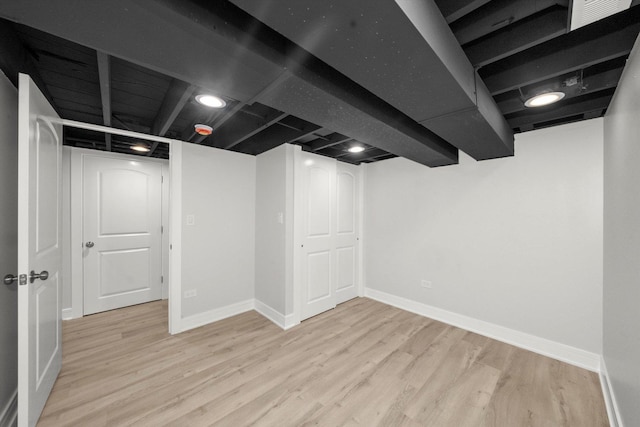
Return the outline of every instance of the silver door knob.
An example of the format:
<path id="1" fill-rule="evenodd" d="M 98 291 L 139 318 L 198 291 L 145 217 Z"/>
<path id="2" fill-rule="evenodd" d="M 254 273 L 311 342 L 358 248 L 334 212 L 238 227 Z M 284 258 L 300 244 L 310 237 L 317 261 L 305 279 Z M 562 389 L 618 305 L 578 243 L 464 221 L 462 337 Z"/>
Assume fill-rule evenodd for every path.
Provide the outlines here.
<path id="1" fill-rule="evenodd" d="M 31 270 L 29 277 L 29 279 L 30 283 L 34 283 L 35 279 L 46 280 L 49 276 L 49 275 L 48 271 L 44 270 L 40 273 L 37 273 L 33 270 Z"/>
<path id="2" fill-rule="evenodd" d="M 8 274 L 4 276 L 3 280 L 5 285 L 9 285 L 13 284 L 13 282 L 18 280 L 18 276 L 12 274 Z"/>
<path id="3" fill-rule="evenodd" d="M 88 248 L 92 248 L 94 246 L 94 242 L 90 241 L 86 242 L 85 246 Z"/>

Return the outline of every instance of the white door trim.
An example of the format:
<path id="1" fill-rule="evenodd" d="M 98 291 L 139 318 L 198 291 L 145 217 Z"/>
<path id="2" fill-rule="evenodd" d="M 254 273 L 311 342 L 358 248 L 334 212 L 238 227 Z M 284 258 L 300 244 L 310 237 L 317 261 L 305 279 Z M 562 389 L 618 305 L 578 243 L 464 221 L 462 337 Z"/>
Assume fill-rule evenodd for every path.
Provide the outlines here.
<path id="1" fill-rule="evenodd" d="M 83 236 L 82 224 L 83 220 L 83 163 L 86 156 L 121 159 L 160 163 L 162 167 L 164 180 L 162 192 L 163 196 L 163 212 L 165 203 L 171 206 L 171 199 L 165 200 L 165 187 L 170 185 L 169 161 L 163 159 L 149 158 L 139 156 L 70 147 L 70 188 L 62 191 L 70 191 L 70 214 L 71 218 L 70 241 L 71 270 L 70 281 L 72 297 L 71 304 L 71 318 L 78 318 L 84 316 L 83 262 L 82 264 Z M 162 240 L 163 255 L 168 249 L 170 234 L 170 226 L 169 219 L 162 215 L 162 225 L 164 229 Z M 163 290 L 163 297 L 168 294 L 170 280 L 169 267 L 163 260 L 162 267 L 162 273 L 164 277 Z"/>
<path id="2" fill-rule="evenodd" d="M 182 152 L 182 142 L 177 142 L 170 145 L 170 174 L 172 178 L 170 185 L 170 204 L 169 213 L 170 229 L 168 234 L 170 243 L 169 258 L 169 272 L 170 276 L 169 297 L 169 334 L 176 334 L 183 331 L 181 306 L 182 308 L 182 288 L 181 283 L 182 271 L 181 267 L 182 241 L 182 199 L 181 192 L 183 175 L 182 170 L 183 155 Z"/>

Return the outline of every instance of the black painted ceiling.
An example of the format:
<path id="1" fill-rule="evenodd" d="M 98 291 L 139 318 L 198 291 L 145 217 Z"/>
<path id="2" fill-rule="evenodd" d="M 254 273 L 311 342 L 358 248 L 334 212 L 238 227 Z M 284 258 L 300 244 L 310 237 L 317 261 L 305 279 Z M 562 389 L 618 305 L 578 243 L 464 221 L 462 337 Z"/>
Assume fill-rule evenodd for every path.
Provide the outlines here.
<path id="1" fill-rule="evenodd" d="M 329 40 L 316 26 L 287 28 L 287 19 L 244 5 L 242 0 L 226 2 L 154 0 L 116 1 L 108 6 L 79 2 L 73 8 L 65 1 L 7 0 L 0 9 L 0 68 L 16 83 L 17 71 L 30 74 L 63 118 L 159 135 L 255 155 L 286 142 L 301 145 L 303 149 L 351 163 L 367 163 L 402 156 L 433 167 L 457 163 L 457 146 L 478 159 L 510 156 L 509 138 L 515 133 L 601 116 L 605 113 L 629 53 L 640 30 L 640 8 L 634 7 L 569 33 L 569 0 L 454 0 L 435 0 L 456 42 L 477 80 L 471 79 L 478 105 L 451 112 L 442 92 L 465 98 L 459 87 L 443 83 L 438 101 L 421 90 L 437 93 L 439 78 L 446 81 L 449 75 L 430 75 L 418 59 L 427 52 L 416 45 L 410 56 L 417 66 L 405 75 L 404 63 L 397 64 L 393 75 L 381 76 L 380 70 L 394 70 L 380 57 L 363 64 L 362 57 L 328 51 L 345 47 L 335 35 L 331 45 L 308 40 L 314 36 Z M 133 139 L 65 128 L 65 145 L 129 153 Z M 524 107 L 524 100 L 532 94 L 550 89 L 566 92 L 565 100 L 551 106 L 534 109 Z M 227 100 L 226 108 L 213 111 L 194 102 L 195 94 L 213 91 Z M 380 27 L 404 48 L 418 38 L 405 27 Z M 401 75 L 407 93 L 416 92 L 410 107 L 390 84 Z M 479 126 L 480 139 L 466 145 L 455 140 Z M 195 123 L 206 123 L 214 128 L 213 135 L 204 138 L 193 131 Z M 151 157 L 168 158 L 168 146 L 154 143 Z M 498 134 L 497 145 L 481 144 L 487 133 Z M 368 149 L 355 155 L 345 150 L 356 142 Z M 488 105 L 480 106 L 481 84 L 486 84 Z M 363 0 L 361 10 L 379 20 Z M 348 2 L 352 10 L 343 13 L 357 13 L 359 2 Z M 396 8 L 392 0 L 378 0 L 384 7 Z M 422 80 L 431 83 L 431 88 L 408 83 Z M 348 18 L 345 25 L 355 27 L 360 20 Z M 357 29 L 361 37 L 374 29 L 370 27 Z M 343 28 L 335 22 L 326 28 L 336 31 Z M 383 45 L 371 47 L 371 52 L 384 51 Z M 295 1 L 296 7 L 305 7 L 305 1 Z M 158 21 L 167 25 L 158 30 Z M 329 0 L 322 5 L 334 7 Z"/>

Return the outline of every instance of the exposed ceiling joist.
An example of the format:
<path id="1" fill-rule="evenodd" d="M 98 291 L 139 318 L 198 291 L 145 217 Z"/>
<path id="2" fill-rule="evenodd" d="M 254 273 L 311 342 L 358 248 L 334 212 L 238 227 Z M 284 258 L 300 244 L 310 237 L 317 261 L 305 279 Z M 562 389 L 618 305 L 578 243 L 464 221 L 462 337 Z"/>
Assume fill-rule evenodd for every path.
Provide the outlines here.
<path id="1" fill-rule="evenodd" d="M 97 58 L 99 77 L 103 122 L 104 126 L 111 127 L 112 110 L 111 95 L 111 67 L 109 55 L 99 51 L 97 51 Z M 104 133 L 106 150 L 111 152 L 112 139 L 112 135 L 108 133 Z"/>
<path id="2" fill-rule="evenodd" d="M 305 144 L 309 151 L 317 151 L 343 143 L 353 139 L 349 137 L 338 133 L 333 133 L 325 137 L 318 138 Z"/>
<path id="3" fill-rule="evenodd" d="M 448 23 L 451 23 L 457 20 L 479 8 L 490 2 L 490 0 L 436 0 L 436 2 L 443 15 Z"/>
<path id="4" fill-rule="evenodd" d="M 276 125 L 266 128 L 261 132 L 253 135 L 245 139 L 234 147 L 235 150 L 254 155 L 260 154 L 278 146 L 288 141 L 297 139 L 304 134 L 307 134 L 310 129 L 318 130 L 321 127 L 311 124 L 307 125 L 303 125 L 303 129 L 296 129 L 292 127 L 284 127 Z"/>
<path id="5" fill-rule="evenodd" d="M 590 66 L 608 60 L 628 55 L 638 35 L 640 28 L 640 8 L 634 8 L 609 17 L 593 24 L 586 26 L 517 54 L 491 64 L 480 69 L 480 74 L 490 91 L 494 95 Z"/>
<path id="6" fill-rule="evenodd" d="M 50 92 L 27 49 L 23 45 L 15 31 L 12 24 L 3 20 L 0 24 L 0 69 L 17 89 L 18 85 L 18 75 L 20 72 L 29 74 L 38 87 L 53 107 L 59 113 L 53 98 Z"/>
<path id="7" fill-rule="evenodd" d="M 535 14 L 543 10 L 557 5 L 568 6 L 568 0 L 493 0 L 484 7 L 468 14 L 450 25 L 455 36 L 462 46 L 495 31 L 500 28 L 508 26 Z"/>
<path id="8" fill-rule="evenodd" d="M 508 26 L 476 41 L 463 46 L 465 53 L 475 68 L 479 68 L 483 66 L 520 52 L 566 33 L 567 29 L 568 8 L 549 8 L 541 13 Z"/>
<path id="9" fill-rule="evenodd" d="M 164 136 L 176 119 L 184 107 L 191 97 L 197 87 L 176 79 L 173 79 L 164 99 L 159 111 L 152 125 L 151 132 L 155 135 Z M 158 142 L 154 142 L 147 156 L 151 156 L 158 146 Z"/>

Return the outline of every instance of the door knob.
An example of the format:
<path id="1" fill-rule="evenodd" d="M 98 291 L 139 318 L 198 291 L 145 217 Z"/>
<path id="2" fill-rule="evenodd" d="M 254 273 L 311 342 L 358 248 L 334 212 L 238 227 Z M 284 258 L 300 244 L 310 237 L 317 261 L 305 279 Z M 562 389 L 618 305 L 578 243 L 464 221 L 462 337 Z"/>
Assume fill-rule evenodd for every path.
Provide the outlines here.
<path id="1" fill-rule="evenodd" d="M 18 280 L 18 276 L 12 274 L 8 274 L 6 275 L 5 275 L 3 280 L 5 285 L 10 285 L 14 282 Z"/>
<path id="2" fill-rule="evenodd" d="M 29 279 L 30 283 L 34 283 L 35 279 L 47 280 L 47 279 L 49 275 L 48 271 L 44 270 L 40 273 L 37 273 L 33 270 L 31 270 L 29 277 Z"/>
<path id="3" fill-rule="evenodd" d="M 92 248 L 94 246 L 94 242 L 90 241 L 86 242 L 85 246 L 88 248 Z"/>

